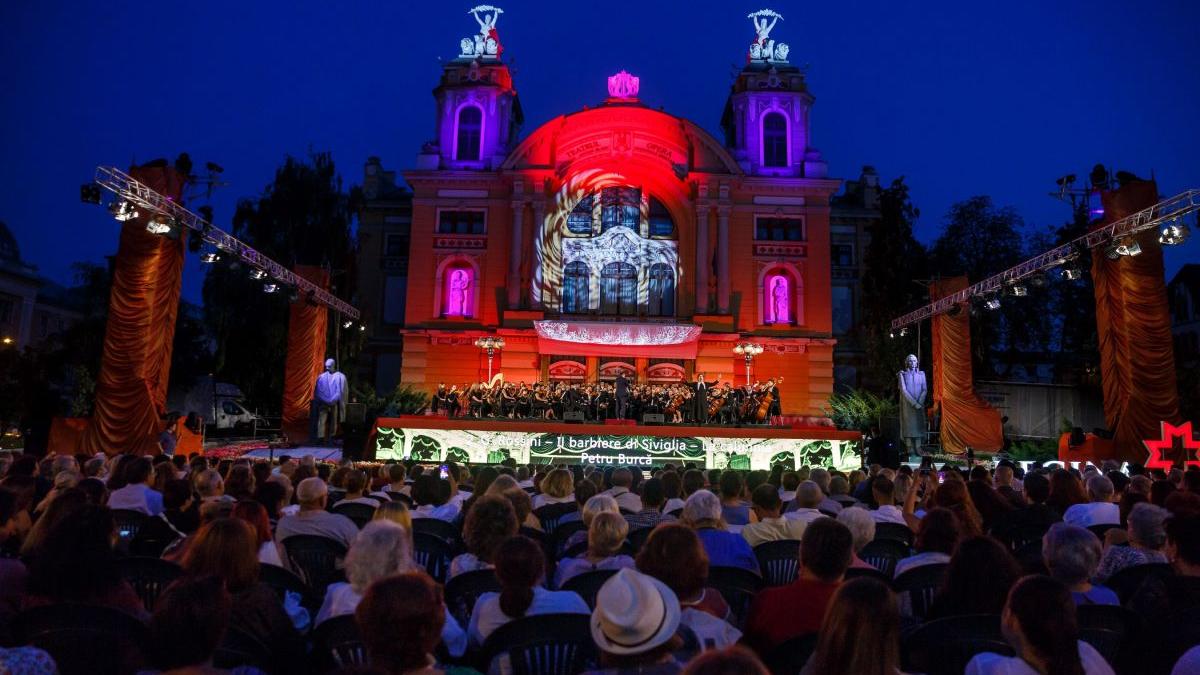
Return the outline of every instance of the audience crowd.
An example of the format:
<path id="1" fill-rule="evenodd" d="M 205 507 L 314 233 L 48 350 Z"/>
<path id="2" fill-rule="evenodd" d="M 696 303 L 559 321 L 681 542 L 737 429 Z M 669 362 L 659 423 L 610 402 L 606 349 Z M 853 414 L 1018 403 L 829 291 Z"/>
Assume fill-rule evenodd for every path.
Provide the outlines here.
<path id="1" fill-rule="evenodd" d="M 493 673 L 534 672 L 754 674 L 1032 673 L 1036 674 L 1200 673 L 1200 470 L 1148 471 L 1139 466 L 1023 469 L 1005 461 L 992 468 L 867 469 L 846 473 L 806 467 L 744 472 L 667 464 L 649 471 L 620 467 L 423 464 L 327 463 L 284 456 L 275 461 L 172 456 L 46 457 L 0 454 L 0 673 Z"/>

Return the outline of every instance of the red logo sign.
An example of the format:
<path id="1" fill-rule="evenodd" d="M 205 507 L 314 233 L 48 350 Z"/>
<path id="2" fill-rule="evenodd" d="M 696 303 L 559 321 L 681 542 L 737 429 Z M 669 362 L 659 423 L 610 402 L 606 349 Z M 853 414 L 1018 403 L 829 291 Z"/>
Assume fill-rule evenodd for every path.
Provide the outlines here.
<path id="1" fill-rule="evenodd" d="M 1151 469 L 1160 468 L 1168 471 L 1180 462 L 1188 466 L 1200 467 L 1200 442 L 1193 437 L 1192 422 L 1186 422 L 1179 426 L 1175 426 L 1165 421 L 1161 423 L 1161 439 L 1143 441 L 1149 452 L 1149 458 L 1146 464 L 1146 468 Z"/>

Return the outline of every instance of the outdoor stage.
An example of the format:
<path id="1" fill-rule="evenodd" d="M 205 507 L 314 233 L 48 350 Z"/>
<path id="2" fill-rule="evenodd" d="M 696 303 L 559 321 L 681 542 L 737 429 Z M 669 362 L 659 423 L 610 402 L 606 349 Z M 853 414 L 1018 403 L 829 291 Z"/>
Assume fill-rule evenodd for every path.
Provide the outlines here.
<path id="1" fill-rule="evenodd" d="M 510 457 L 520 463 L 553 463 L 646 466 L 690 462 L 710 468 L 767 469 L 777 462 L 788 462 L 797 467 L 807 465 L 849 470 L 861 467 L 857 447 L 862 434 L 821 427 L 748 426 L 659 426 L 494 420 L 429 416 L 406 416 L 378 419 L 373 440 L 376 460 L 405 459 L 433 462 L 498 463 Z"/>

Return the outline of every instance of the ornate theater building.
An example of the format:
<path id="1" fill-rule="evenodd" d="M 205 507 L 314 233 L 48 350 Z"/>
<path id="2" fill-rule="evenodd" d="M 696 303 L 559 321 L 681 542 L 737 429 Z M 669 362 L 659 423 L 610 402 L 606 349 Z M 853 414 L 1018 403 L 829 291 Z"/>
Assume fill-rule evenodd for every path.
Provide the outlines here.
<path id="1" fill-rule="evenodd" d="M 475 344 L 482 335 L 504 337 L 492 366 L 509 381 L 612 379 L 621 371 L 637 382 L 691 381 L 699 374 L 741 385 L 747 378 L 745 360 L 732 350 L 737 342 L 752 341 L 766 348 L 753 362 L 753 380 L 783 377 L 780 389 L 784 417 L 803 424 L 821 416 L 834 384 L 834 331 L 831 307 L 831 198 L 840 186 L 813 145 L 810 122 L 813 99 L 801 70 L 788 62 L 788 46 L 770 37 L 774 12 L 751 15 L 756 34 L 723 108 L 720 139 L 693 122 L 641 104 L 638 77 L 623 71 L 609 77 L 603 104 L 560 116 L 522 135 L 522 109 L 513 77 L 503 58 L 496 23 L 499 12 L 479 17 L 480 33 L 462 40 L 459 57 L 446 64 L 436 90 L 436 138 L 421 149 L 414 167 L 401 173 L 411 190 L 411 213 L 404 192 L 376 158 L 367 162 L 364 192 L 377 211 L 362 224 L 365 236 L 379 235 L 380 265 L 367 264 L 366 292 L 389 297 L 378 317 L 394 337 L 373 357 L 399 366 L 399 381 L 427 389 L 488 379 L 488 355 Z M 407 247 L 404 274 L 386 275 L 387 262 Z"/>

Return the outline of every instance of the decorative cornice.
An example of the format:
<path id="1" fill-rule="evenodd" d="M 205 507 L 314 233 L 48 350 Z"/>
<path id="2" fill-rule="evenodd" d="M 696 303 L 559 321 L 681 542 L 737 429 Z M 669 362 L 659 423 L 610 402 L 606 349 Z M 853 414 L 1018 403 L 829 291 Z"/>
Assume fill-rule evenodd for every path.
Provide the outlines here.
<path id="1" fill-rule="evenodd" d="M 485 250 L 487 246 L 487 235 L 463 235 L 435 234 L 433 238 L 433 248 L 438 249 L 466 250 L 479 251 Z"/>
<path id="2" fill-rule="evenodd" d="M 807 258 L 807 243 L 775 242 L 757 242 L 754 244 L 753 255 L 757 258 L 768 258 L 772 259 L 781 258 Z"/>

